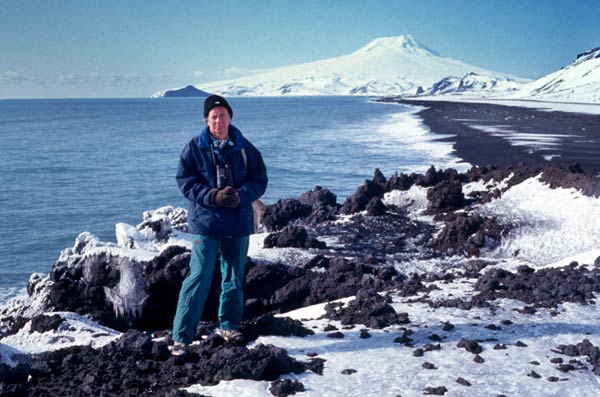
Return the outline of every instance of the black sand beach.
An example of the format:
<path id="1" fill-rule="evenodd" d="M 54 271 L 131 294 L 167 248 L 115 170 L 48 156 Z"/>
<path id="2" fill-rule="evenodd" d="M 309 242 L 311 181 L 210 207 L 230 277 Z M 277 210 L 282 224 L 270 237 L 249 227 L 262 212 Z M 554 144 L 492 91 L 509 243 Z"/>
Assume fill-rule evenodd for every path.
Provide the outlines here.
<path id="1" fill-rule="evenodd" d="M 455 142 L 454 147 L 457 156 L 474 165 L 482 166 L 487 165 L 507 166 L 519 163 L 534 164 L 548 162 L 572 164 L 579 163 L 585 172 L 592 175 L 600 174 L 600 115 L 539 110 L 521 107 L 490 104 L 413 100 L 390 98 L 383 100 L 426 107 L 417 114 L 423 118 L 424 123 L 435 133 L 452 134 L 452 137 L 441 138 L 442 141 Z M 540 144 L 517 145 L 511 144 L 507 138 L 516 134 L 522 134 L 528 142 L 534 142 L 539 134 Z M 553 143 L 543 145 L 549 135 Z M 492 133 L 488 130 L 500 130 Z"/>

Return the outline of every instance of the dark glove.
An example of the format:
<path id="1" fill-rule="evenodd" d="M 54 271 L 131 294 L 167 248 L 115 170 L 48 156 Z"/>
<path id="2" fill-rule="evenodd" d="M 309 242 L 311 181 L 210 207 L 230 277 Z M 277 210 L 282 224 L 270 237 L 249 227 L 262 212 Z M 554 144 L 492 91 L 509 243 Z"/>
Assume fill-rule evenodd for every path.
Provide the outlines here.
<path id="1" fill-rule="evenodd" d="M 240 198 L 238 192 L 230 186 L 228 186 L 223 189 L 217 191 L 214 195 L 214 205 L 218 207 L 227 208 L 236 208 L 240 203 Z"/>

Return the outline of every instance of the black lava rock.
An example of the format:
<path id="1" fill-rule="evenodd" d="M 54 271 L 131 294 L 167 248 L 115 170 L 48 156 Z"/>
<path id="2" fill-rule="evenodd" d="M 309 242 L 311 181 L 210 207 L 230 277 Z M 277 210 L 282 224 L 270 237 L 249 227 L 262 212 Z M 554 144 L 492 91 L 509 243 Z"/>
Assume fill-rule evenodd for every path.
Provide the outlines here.
<path id="1" fill-rule="evenodd" d="M 461 377 L 460 377 L 456 379 L 456 382 L 464 386 L 468 386 L 467 387 L 471 386 L 471 383 L 465 379 Z"/>
<path id="2" fill-rule="evenodd" d="M 308 248 L 319 248 L 321 249 L 326 248 L 326 244 L 314 238 L 310 238 L 305 228 L 301 226 L 288 226 L 278 232 L 272 233 L 267 236 L 264 241 L 264 248 L 283 247 Z"/>
<path id="3" fill-rule="evenodd" d="M 409 323 L 408 314 L 398 314 L 389 303 L 391 303 L 391 298 L 382 296 L 375 291 L 362 289 L 357 294 L 355 299 L 351 301 L 344 307 L 340 307 L 337 305 L 329 304 L 325 306 L 326 313 L 325 317 L 334 320 L 339 320 L 343 324 L 363 324 L 372 328 L 381 329 L 393 324 L 405 324 Z"/>
<path id="4" fill-rule="evenodd" d="M 592 344 L 588 339 L 584 339 L 583 341 L 575 345 L 560 345 L 553 351 L 557 353 L 563 354 L 574 357 L 575 356 L 587 356 L 592 366 L 592 372 L 596 375 L 600 376 L 600 348 Z"/>
<path id="5" fill-rule="evenodd" d="M 424 390 L 423 394 L 428 395 L 445 395 L 445 393 L 449 390 L 444 386 L 439 386 L 437 387 L 426 387 Z"/>
<path id="6" fill-rule="evenodd" d="M 304 392 L 305 390 L 304 385 L 300 382 L 296 380 L 284 379 L 279 379 L 271 383 L 269 390 L 271 394 L 277 397 L 284 397 L 295 394 L 298 392 Z"/>
<path id="7" fill-rule="evenodd" d="M 386 211 L 386 207 L 378 197 L 373 197 L 368 203 L 366 207 L 367 215 L 372 216 L 380 216 L 385 215 Z"/>
<path id="8" fill-rule="evenodd" d="M 64 320 L 61 316 L 57 314 L 49 316 L 49 315 L 42 314 L 32 318 L 31 321 L 30 333 L 36 332 L 43 333 L 48 331 L 57 330 Z"/>
<path id="9" fill-rule="evenodd" d="M 430 214 L 436 214 L 442 212 L 447 212 L 456 210 L 462 208 L 465 202 L 465 199 L 460 181 L 456 180 L 450 181 L 443 181 L 428 189 L 427 194 L 428 203 L 427 212 Z"/>
<path id="10" fill-rule="evenodd" d="M 483 349 L 480 344 L 476 341 L 463 338 L 458 342 L 457 347 L 462 348 L 471 353 L 476 355 L 482 352 L 484 350 Z"/>
<path id="11" fill-rule="evenodd" d="M 166 395 L 176 389 L 199 383 L 213 386 L 221 380 L 243 379 L 275 381 L 283 374 L 304 372 L 307 367 L 290 357 L 284 349 L 272 346 L 258 345 L 251 349 L 224 343 L 216 337 L 203 340 L 192 346 L 190 355 L 183 357 L 172 357 L 168 354 L 156 356 L 152 353 L 159 350 L 154 346 L 163 342 L 155 342 L 146 334 L 136 331 L 129 331 L 118 340 L 98 350 L 87 347 L 75 347 L 42 354 L 35 357 L 35 364 L 32 368 L 45 368 L 39 363 L 45 363 L 46 370 L 31 371 L 31 377 L 27 384 L 29 396 L 51 397 L 55 396 L 88 395 L 113 397 L 122 396 L 138 396 L 145 397 Z M 319 368 L 318 363 L 306 364 L 310 368 Z"/>
<path id="12" fill-rule="evenodd" d="M 267 206 L 263 219 L 263 224 L 268 231 L 273 231 L 283 229 L 291 221 L 307 216 L 311 213 L 311 206 L 303 203 L 295 199 L 278 200 L 277 203 Z"/>
<path id="13" fill-rule="evenodd" d="M 358 188 L 355 194 L 347 198 L 340 210 L 343 214 L 351 214 L 365 210 L 369 202 L 374 198 L 380 198 L 384 192 L 384 188 L 378 183 L 367 179 L 364 184 Z"/>
<path id="14" fill-rule="evenodd" d="M 325 189 L 320 186 L 316 186 L 313 190 L 303 193 L 298 200 L 303 204 L 308 205 L 314 208 L 321 206 L 326 206 L 335 207 L 337 204 L 337 199 L 336 195 L 329 190 Z"/>

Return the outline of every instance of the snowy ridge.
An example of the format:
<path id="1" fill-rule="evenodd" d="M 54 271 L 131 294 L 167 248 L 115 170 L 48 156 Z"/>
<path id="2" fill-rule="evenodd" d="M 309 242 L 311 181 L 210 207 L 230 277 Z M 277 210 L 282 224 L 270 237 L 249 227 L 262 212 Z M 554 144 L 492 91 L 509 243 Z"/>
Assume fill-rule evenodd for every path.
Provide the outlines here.
<path id="1" fill-rule="evenodd" d="M 591 103 L 600 103 L 600 49 L 598 48 L 579 55 L 576 60 L 569 65 L 555 72 L 545 76 L 526 85 L 511 97 L 556 101 Z"/>
<path id="2" fill-rule="evenodd" d="M 478 94 L 485 96 L 497 95 L 517 90 L 523 85 L 512 78 L 493 76 L 482 76 L 472 72 L 461 77 L 451 76 L 446 77 L 434 84 L 426 90 L 418 90 L 416 95 L 423 95 L 428 96 L 453 94 L 458 95 L 467 95 Z"/>
<path id="3" fill-rule="evenodd" d="M 538 108 L 548 108 L 556 110 L 571 111 L 596 114 L 600 112 L 597 108 L 600 103 L 600 48 L 596 48 L 578 55 L 576 59 L 569 65 L 557 71 L 530 82 L 503 76 L 479 76 L 475 73 L 470 73 L 459 78 L 454 75 L 449 74 L 426 89 L 420 89 L 415 93 L 420 99 L 437 100 L 442 96 L 444 100 L 464 102 L 473 102 L 482 101 L 492 103 Z"/>
<path id="4" fill-rule="evenodd" d="M 484 76 L 492 76 L 498 78 L 510 78 L 524 83 L 526 80 L 506 74 L 488 70 L 443 56 L 419 42 L 409 35 L 377 38 L 351 54 L 307 63 L 270 69 L 246 77 L 197 84 L 196 87 L 202 90 L 228 96 L 268 96 L 291 95 L 395 95 L 403 93 L 414 93 L 418 86 L 427 87 L 448 75 L 461 76 L 472 72 Z"/>

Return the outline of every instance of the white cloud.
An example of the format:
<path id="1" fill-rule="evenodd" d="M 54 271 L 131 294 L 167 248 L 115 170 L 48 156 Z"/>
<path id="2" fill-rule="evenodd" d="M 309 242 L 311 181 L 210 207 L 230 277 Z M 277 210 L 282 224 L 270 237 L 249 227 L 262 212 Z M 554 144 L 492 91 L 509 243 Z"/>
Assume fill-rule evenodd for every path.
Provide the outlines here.
<path id="1" fill-rule="evenodd" d="M 0 83 L 13 84 L 33 83 L 42 84 L 46 83 L 42 80 L 35 77 L 22 75 L 14 71 L 0 71 Z"/>
<path id="2" fill-rule="evenodd" d="M 213 75 L 213 79 L 219 80 L 220 79 L 229 79 L 246 76 L 257 74 L 262 72 L 267 69 L 248 69 L 240 67 L 232 67 L 224 70 L 215 72 Z M 207 77 L 209 76 L 204 76 Z"/>
<path id="3" fill-rule="evenodd" d="M 145 74 L 129 73 L 123 74 L 90 72 L 88 73 L 72 73 L 65 75 L 59 76 L 58 80 L 60 84 L 71 85 L 100 84 L 110 85 L 131 84 L 141 84 L 151 82 L 164 82 L 176 78 L 174 74 L 165 73 Z"/>

